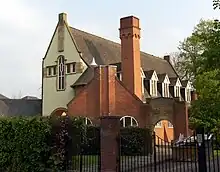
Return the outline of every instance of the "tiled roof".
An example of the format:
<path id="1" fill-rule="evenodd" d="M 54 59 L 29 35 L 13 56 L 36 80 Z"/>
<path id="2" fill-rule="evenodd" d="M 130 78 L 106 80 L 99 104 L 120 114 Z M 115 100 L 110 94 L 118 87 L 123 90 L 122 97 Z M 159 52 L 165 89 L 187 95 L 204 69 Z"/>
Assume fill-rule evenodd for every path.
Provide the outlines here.
<path id="1" fill-rule="evenodd" d="M 82 58 L 87 64 L 91 63 L 93 58 L 95 58 L 96 64 L 101 65 L 116 64 L 118 68 L 118 72 L 121 67 L 121 45 L 112 41 L 105 39 L 89 33 L 70 27 L 72 35 L 78 49 L 82 54 Z M 141 52 L 141 66 L 145 72 L 146 71 L 155 70 L 157 74 L 168 74 L 169 77 L 177 77 L 176 73 L 170 64 L 165 60 L 161 58 L 148 54 L 144 52 Z M 86 75 L 82 75 L 84 81 L 86 81 L 87 76 L 89 72 L 88 73 L 88 70 Z"/>
<path id="2" fill-rule="evenodd" d="M 35 100 L 38 100 L 38 98 L 33 96 L 26 96 L 21 99 Z"/>
<path id="3" fill-rule="evenodd" d="M 146 77 L 147 80 L 150 80 L 151 79 L 154 72 L 154 70 L 150 70 L 148 71 L 144 71 L 144 73 Z"/>
<path id="4" fill-rule="evenodd" d="M 186 87 L 188 83 L 188 80 L 182 80 L 181 82 L 183 87 Z"/>
<path id="5" fill-rule="evenodd" d="M 0 94 L 0 99 L 7 99 L 9 98 L 5 96 L 1 94 Z"/>
<path id="6" fill-rule="evenodd" d="M 41 105 L 42 103 L 41 99 L 36 100 L 26 99 L 0 99 L 0 115 L 7 116 L 30 116 L 41 115 Z"/>
<path id="7" fill-rule="evenodd" d="M 175 86 L 178 78 L 169 78 L 170 82 L 171 87 L 172 86 Z"/>
<path id="8" fill-rule="evenodd" d="M 158 79 L 159 81 L 157 82 L 162 83 L 163 82 L 166 76 L 166 74 L 157 74 Z"/>

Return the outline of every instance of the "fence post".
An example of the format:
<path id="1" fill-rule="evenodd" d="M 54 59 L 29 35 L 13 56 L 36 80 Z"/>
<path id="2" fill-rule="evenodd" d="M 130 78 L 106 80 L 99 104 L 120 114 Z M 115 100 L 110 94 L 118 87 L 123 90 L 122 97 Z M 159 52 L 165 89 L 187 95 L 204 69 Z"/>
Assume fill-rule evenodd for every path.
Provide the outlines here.
<path id="1" fill-rule="evenodd" d="M 119 155 L 119 151 L 118 146 L 119 148 L 118 138 L 120 130 L 120 118 L 115 116 L 105 116 L 101 117 L 100 139 L 101 143 L 101 172 L 119 172 L 120 170 L 120 165 L 118 161 L 117 160 Z"/>
<path id="2" fill-rule="evenodd" d="M 204 134 L 205 134 L 204 132 L 204 128 L 198 128 L 196 131 L 196 135 L 198 146 L 198 158 L 199 168 L 199 172 L 207 172 L 206 157 L 205 143 Z"/>

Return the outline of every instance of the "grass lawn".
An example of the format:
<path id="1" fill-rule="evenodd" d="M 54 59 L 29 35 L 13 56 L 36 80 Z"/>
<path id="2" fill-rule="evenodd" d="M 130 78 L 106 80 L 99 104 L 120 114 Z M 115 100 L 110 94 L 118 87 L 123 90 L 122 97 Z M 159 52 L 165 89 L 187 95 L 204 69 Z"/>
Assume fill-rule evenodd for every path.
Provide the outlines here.
<path id="1" fill-rule="evenodd" d="M 220 156 L 220 150 L 214 150 L 214 157 Z"/>
<path id="2" fill-rule="evenodd" d="M 73 156 L 72 161 L 73 159 L 73 165 L 74 169 L 79 169 L 80 167 L 80 165 L 82 165 L 83 168 L 89 167 L 93 166 L 98 165 L 99 157 L 100 156 L 94 155 L 85 155 L 79 156 L 79 155 L 77 156 Z M 80 164 L 81 162 L 82 164 Z"/>
<path id="3" fill-rule="evenodd" d="M 80 166 L 80 163 L 83 163 L 81 164 L 83 168 L 88 167 L 94 166 L 99 164 L 98 163 L 100 157 L 97 155 L 82 155 L 81 158 L 78 154 L 78 156 L 73 156 L 73 166 L 77 168 L 81 167 Z M 121 160 L 127 160 L 131 159 L 129 157 L 135 158 L 133 157 L 135 156 L 121 156 Z M 135 157 L 140 157 L 136 155 Z"/>

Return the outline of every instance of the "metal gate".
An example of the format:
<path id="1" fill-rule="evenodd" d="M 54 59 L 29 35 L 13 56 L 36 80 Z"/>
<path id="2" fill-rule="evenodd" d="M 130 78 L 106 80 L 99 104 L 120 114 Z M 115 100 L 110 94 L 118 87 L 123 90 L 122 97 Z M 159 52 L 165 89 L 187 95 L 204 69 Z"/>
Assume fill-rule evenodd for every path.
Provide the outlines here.
<path id="1" fill-rule="evenodd" d="M 122 135 L 120 137 L 120 171 L 123 172 L 220 172 L 220 153 L 219 134 L 206 134 L 202 133 L 202 135 L 197 134 L 187 138 L 183 139 L 180 138 L 177 142 L 168 142 L 157 136 L 153 133 L 151 141 L 144 139 L 138 144 L 138 148 L 132 148 L 135 150 L 129 151 L 129 147 L 134 144 L 137 140 L 133 139 L 128 139 Z"/>
<path id="2" fill-rule="evenodd" d="M 87 127 L 86 130 L 85 135 L 80 135 L 81 140 L 79 146 L 75 145 L 76 150 L 73 152 L 75 152 L 73 156 L 73 168 L 74 172 L 99 172 L 100 170 L 100 128 L 98 127 Z"/>

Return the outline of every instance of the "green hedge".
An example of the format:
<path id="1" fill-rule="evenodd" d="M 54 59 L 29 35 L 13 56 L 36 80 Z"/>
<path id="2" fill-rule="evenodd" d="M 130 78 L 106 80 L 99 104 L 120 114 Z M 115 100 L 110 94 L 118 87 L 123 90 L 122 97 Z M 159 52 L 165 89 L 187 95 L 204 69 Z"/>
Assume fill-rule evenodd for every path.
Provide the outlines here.
<path id="1" fill-rule="evenodd" d="M 37 172 L 44 172 L 53 170 L 53 172 L 59 171 L 64 169 L 65 163 L 64 155 L 72 160 L 72 156 L 78 158 L 74 155 L 100 155 L 100 127 L 85 126 L 83 118 L 45 117 L 23 118 L 21 117 L 17 118 L 13 117 L 9 118 L 0 117 L 0 171 L 7 172 L 28 172 L 32 171 Z M 121 155 L 146 155 L 152 152 L 152 139 L 150 130 L 138 128 L 121 128 Z M 68 136 L 64 133 L 68 133 Z"/>
<path id="2" fill-rule="evenodd" d="M 28 118 L 15 118 L 0 118 L 0 171 L 9 172 L 28 172 L 32 171 L 37 172 L 44 172 L 50 169 L 54 169 L 56 172 L 60 167 L 60 159 L 59 154 L 56 154 L 59 143 L 54 143 L 58 140 L 55 138 L 57 133 L 60 133 L 59 128 L 59 123 L 61 119 L 49 118 L 42 117 Z M 72 143 L 79 146 L 80 142 L 79 138 L 83 135 L 84 127 L 81 119 L 77 118 L 71 118 L 70 121 L 71 125 L 70 130 L 72 135 L 74 135 L 74 139 L 72 139 Z"/>
<path id="3" fill-rule="evenodd" d="M 153 152 L 152 137 L 151 131 L 149 129 L 145 128 L 127 127 L 129 128 L 121 128 L 121 140 L 120 138 L 121 144 L 121 155 L 128 156 L 136 155 L 145 156 L 148 154 L 150 154 Z"/>
<path id="4" fill-rule="evenodd" d="M 149 129 L 145 128 L 127 127 L 129 128 L 121 128 L 120 135 L 120 142 L 121 155 L 129 156 L 132 155 L 145 155 L 152 153 L 153 149 L 152 140 L 152 133 Z M 86 134 L 84 142 L 82 147 L 83 149 L 82 154 L 89 154 L 93 155 L 101 153 L 100 152 L 100 128 L 98 127 L 94 127 L 90 126 L 92 127 L 86 127 Z"/>
<path id="5" fill-rule="evenodd" d="M 81 146 L 81 154 L 84 155 L 99 155 L 100 153 L 100 129 L 99 127 L 87 126 L 85 129 L 85 137 L 83 137 L 84 139 Z"/>

